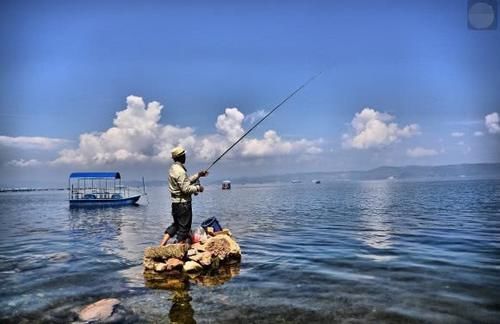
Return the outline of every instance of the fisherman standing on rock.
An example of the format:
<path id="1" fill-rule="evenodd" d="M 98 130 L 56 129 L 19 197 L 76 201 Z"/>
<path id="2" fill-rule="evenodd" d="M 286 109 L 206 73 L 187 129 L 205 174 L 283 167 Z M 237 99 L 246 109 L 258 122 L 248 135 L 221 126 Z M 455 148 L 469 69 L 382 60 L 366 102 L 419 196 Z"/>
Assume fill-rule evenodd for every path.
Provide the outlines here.
<path id="1" fill-rule="evenodd" d="M 186 161 L 185 149 L 179 146 L 175 148 L 171 151 L 172 158 L 174 162 L 170 168 L 168 181 L 172 204 L 172 212 L 173 222 L 165 231 L 160 246 L 166 245 L 169 239 L 177 234 L 177 243 L 184 243 L 188 240 L 191 228 L 192 220 L 192 214 L 191 195 L 203 192 L 204 188 L 198 181 L 199 177 L 204 177 L 208 175 L 208 171 L 201 171 L 189 177 L 188 176 L 184 165 Z"/>

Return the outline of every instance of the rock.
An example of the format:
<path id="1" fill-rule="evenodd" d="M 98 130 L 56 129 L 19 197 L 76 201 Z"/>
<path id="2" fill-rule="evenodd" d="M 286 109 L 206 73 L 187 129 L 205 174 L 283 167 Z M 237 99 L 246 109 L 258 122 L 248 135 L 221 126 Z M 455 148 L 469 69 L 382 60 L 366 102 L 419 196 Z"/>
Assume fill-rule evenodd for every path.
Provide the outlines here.
<path id="1" fill-rule="evenodd" d="M 231 237 L 232 237 L 232 235 L 231 231 L 227 228 L 223 228 L 222 233 L 223 233 Z"/>
<path id="2" fill-rule="evenodd" d="M 199 262 L 202 266 L 207 267 L 211 265 L 212 261 L 212 253 L 207 251 L 205 252 L 204 252 L 199 256 L 201 256 Z"/>
<path id="3" fill-rule="evenodd" d="M 113 313 L 114 309 L 116 305 L 120 304 L 120 300 L 113 298 L 109 298 L 107 299 L 103 299 L 98 301 L 83 308 L 79 313 L 79 319 L 86 322 L 97 321 L 102 321 L 108 319 Z"/>
<path id="4" fill-rule="evenodd" d="M 153 259 L 145 257 L 143 261 L 143 262 L 145 269 L 149 270 L 153 270 L 155 269 L 155 265 L 156 263 Z"/>
<path id="5" fill-rule="evenodd" d="M 201 253 L 197 253 L 197 254 L 190 256 L 189 255 L 189 260 L 197 262 L 199 262 L 200 258 L 201 260 L 202 255 Z"/>
<path id="6" fill-rule="evenodd" d="M 188 261 L 184 264 L 183 269 L 184 271 L 189 273 L 190 272 L 197 272 L 202 270 L 202 266 L 198 263 L 194 261 Z"/>
<path id="7" fill-rule="evenodd" d="M 194 249 L 190 249 L 187 251 L 187 255 L 188 257 L 191 256 L 195 255 L 197 252 L 198 251 Z"/>
<path id="8" fill-rule="evenodd" d="M 159 262 L 155 264 L 154 269 L 157 272 L 165 272 L 163 271 L 167 270 L 167 264 L 165 263 Z"/>
<path id="9" fill-rule="evenodd" d="M 221 260 L 224 260 L 229 257 L 232 258 L 241 258 L 241 251 L 239 246 L 232 238 L 224 234 L 220 234 L 222 235 L 217 235 L 208 239 L 205 245 L 205 250 L 212 253 L 212 255 L 217 257 Z"/>
<path id="10" fill-rule="evenodd" d="M 205 251 L 205 248 L 203 244 L 197 243 L 195 243 L 191 245 L 191 249 L 195 249 L 196 251 L 201 252 Z"/>
<path id="11" fill-rule="evenodd" d="M 144 254 L 145 258 L 157 259 L 161 259 L 166 260 L 170 258 L 174 258 L 181 259 L 183 258 L 187 250 L 187 246 L 184 244 L 169 244 L 165 246 L 157 246 L 151 247 L 147 247 Z"/>
<path id="12" fill-rule="evenodd" d="M 215 235 L 214 230 L 214 228 L 212 227 L 207 227 L 206 232 L 208 235 L 213 236 Z"/>
<path id="13" fill-rule="evenodd" d="M 170 271 L 177 268 L 182 268 L 182 267 L 184 264 L 184 262 L 180 260 L 175 258 L 172 258 L 168 260 L 166 264 L 167 266 L 167 271 Z"/>

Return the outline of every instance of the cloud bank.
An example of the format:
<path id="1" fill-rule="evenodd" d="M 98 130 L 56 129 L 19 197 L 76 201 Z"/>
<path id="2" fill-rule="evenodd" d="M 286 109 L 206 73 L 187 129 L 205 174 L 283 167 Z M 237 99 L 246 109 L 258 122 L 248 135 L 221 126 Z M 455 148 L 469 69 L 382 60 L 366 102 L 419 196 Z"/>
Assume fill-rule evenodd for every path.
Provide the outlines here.
<path id="1" fill-rule="evenodd" d="M 30 137 L 24 136 L 14 137 L 4 136 L 0 136 L 0 145 L 8 147 L 12 147 L 18 149 L 25 149 L 48 150 L 53 150 L 61 147 L 68 144 L 70 141 L 62 139 L 57 138 L 41 137 Z"/>
<path id="2" fill-rule="evenodd" d="M 201 161 L 208 161 L 217 157 L 244 133 L 243 123 L 246 117 L 236 108 L 226 108 L 224 112 L 216 118 L 215 126 L 216 132 L 212 134 L 198 135 L 193 128 L 176 126 L 160 123 L 161 113 L 164 108 L 160 103 L 155 101 L 145 104 L 143 98 L 131 95 L 126 98 L 127 105 L 124 109 L 116 113 L 112 127 L 103 132 L 84 133 L 80 135 L 78 147 L 73 149 L 65 149 L 59 152 L 59 156 L 51 164 L 104 165 L 118 162 L 129 163 L 151 161 L 171 163 L 170 150 L 177 145 L 185 146 L 190 158 Z M 242 141 L 234 149 L 230 155 L 237 158 L 260 157 L 295 154 L 316 154 L 323 151 L 320 147 L 322 140 L 311 140 L 303 139 L 291 141 L 283 139 L 273 130 L 268 130 L 262 138 L 249 138 Z"/>
<path id="3" fill-rule="evenodd" d="M 351 133 L 343 135 L 343 147 L 345 148 L 366 149 L 386 146 L 402 139 L 411 137 L 419 133 L 419 126 L 416 124 L 407 125 L 403 127 L 399 127 L 397 123 L 391 122 L 395 117 L 386 113 L 382 113 L 370 108 L 365 108 L 360 112 L 355 114 L 355 115 L 351 122 Z"/>
<path id="4" fill-rule="evenodd" d="M 438 154 L 438 152 L 437 151 L 433 149 L 429 149 L 420 147 L 414 147 L 416 148 L 408 149 L 406 152 L 409 157 L 417 158 L 424 157 L 434 156 Z"/>
<path id="5" fill-rule="evenodd" d="M 12 160 L 6 163 L 7 165 L 17 167 L 29 167 L 38 166 L 42 164 L 41 162 L 35 159 L 26 160 L 22 159 L 18 159 L 20 160 Z"/>

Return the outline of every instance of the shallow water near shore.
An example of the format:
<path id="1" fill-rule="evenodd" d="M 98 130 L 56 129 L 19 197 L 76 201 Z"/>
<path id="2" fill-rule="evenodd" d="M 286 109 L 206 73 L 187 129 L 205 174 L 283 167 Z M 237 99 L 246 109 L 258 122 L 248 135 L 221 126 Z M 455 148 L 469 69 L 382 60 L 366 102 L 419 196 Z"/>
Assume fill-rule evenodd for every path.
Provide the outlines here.
<path id="1" fill-rule="evenodd" d="M 439 323 L 496 322 L 500 316 L 500 180 L 470 180 L 464 181 L 409 182 L 388 181 L 301 183 L 282 183 L 255 185 L 234 185 L 232 190 L 223 191 L 217 186 L 208 186 L 204 193 L 194 198 L 194 227 L 214 215 L 224 227 L 230 228 L 241 247 L 243 256 L 240 268 L 211 286 L 189 281 L 180 286 L 155 286 L 144 280 L 142 262 L 144 248 L 159 243 L 164 229 L 171 220 L 167 187 L 148 188 L 149 205 L 142 197 L 139 206 L 102 209 L 69 209 L 66 192 L 0 193 L 0 321 L 5 322 L 36 321 L 65 322 L 76 320 L 75 311 L 101 298 L 115 297 L 122 301 L 121 322 L 195 322 L 199 323 L 270 322 L 432 322 Z"/>

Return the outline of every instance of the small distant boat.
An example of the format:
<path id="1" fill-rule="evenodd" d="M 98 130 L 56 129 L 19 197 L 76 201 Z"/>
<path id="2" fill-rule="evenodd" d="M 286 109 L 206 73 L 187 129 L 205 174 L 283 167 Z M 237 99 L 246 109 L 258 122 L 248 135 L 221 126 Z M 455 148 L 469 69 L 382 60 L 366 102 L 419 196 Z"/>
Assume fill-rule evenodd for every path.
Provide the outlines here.
<path id="1" fill-rule="evenodd" d="M 301 183 L 301 181 L 299 180 L 292 180 L 291 182 L 295 184 L 297 183 Z"/>
<path id="2" fill-rule="evenodd" d="M 140 194 L 130 194 L 130 188 L 121 185 L 121 176 L 119 172 L 75 172 L 70 174 L 68 183 L 69 187 L 69 201 L 70 207 L 97 207 L 118 206 L 131 205 L 136 204 L 141 196 Z"/>
<path id="3" fill-rule="evenodd" d="M 226 180 L 222 182 L 222 190 L 230 190 L 231 188 L 231 181 L 227 180 Z"/>
<path id="4" fill-rule="evenodd" d="M 320 184 L 321 182 L 322 181 L 318 180 L 314 179 L 316 180 L 312 180 L 312 183 L 316 184 Z"/>

